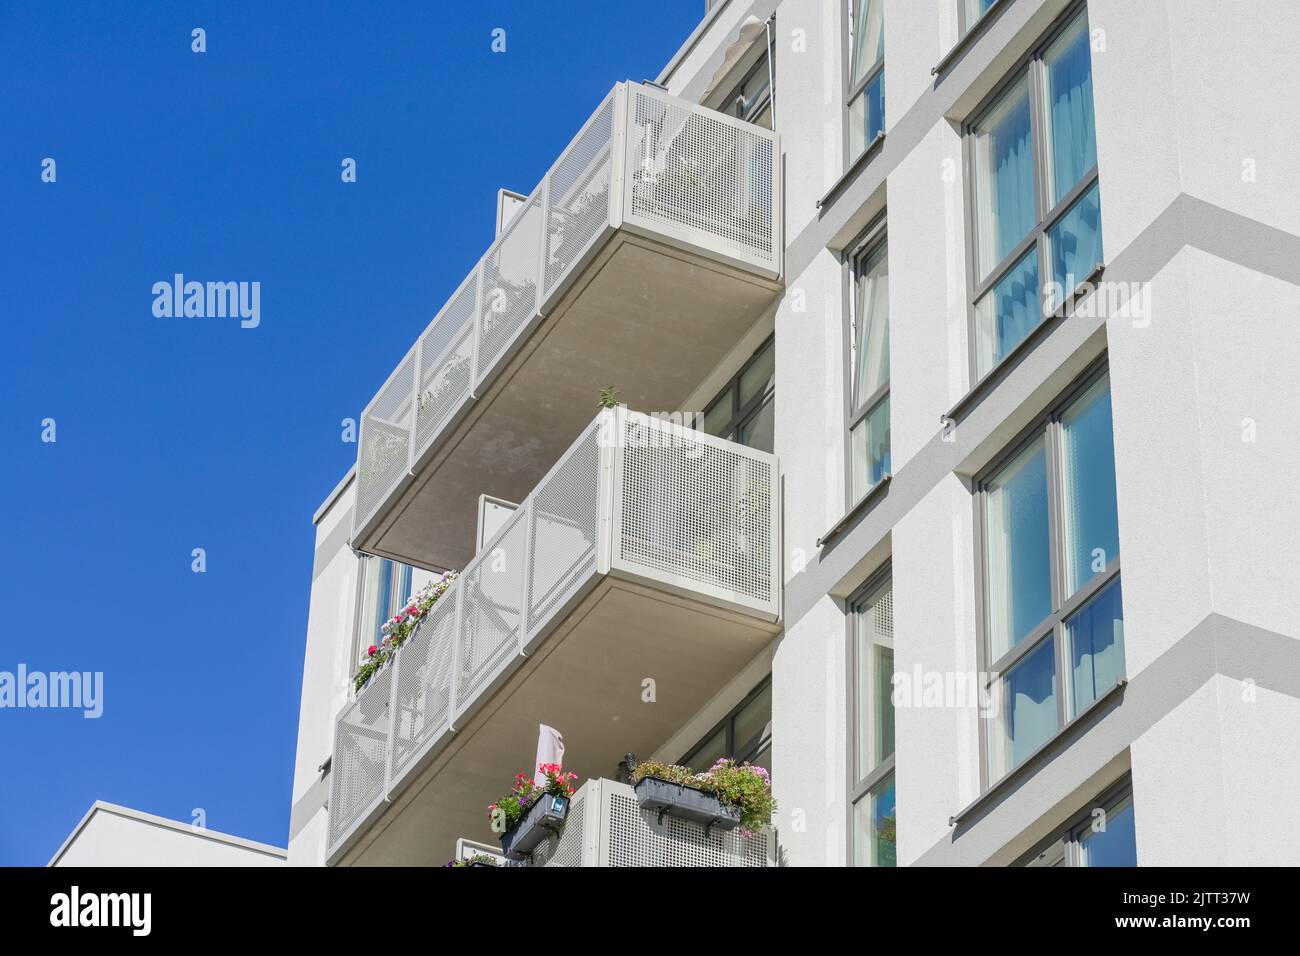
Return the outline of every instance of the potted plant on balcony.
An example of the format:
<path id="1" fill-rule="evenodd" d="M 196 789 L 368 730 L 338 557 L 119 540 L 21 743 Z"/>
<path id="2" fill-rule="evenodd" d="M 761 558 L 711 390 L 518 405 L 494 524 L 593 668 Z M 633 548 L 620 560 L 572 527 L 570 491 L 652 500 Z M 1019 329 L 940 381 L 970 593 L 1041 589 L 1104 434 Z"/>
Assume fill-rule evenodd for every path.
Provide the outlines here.
<path id="1" fill-rule="evenodd" d="M 458 572 L 449 571 L 425 583 L 380 629 L 383 636 L 380 645 L 371 645 L 367 650 L 367 659 L 358 670 L 354 680 L 354 691 L 359 694 L 375 674 L 393 658 L 397 650 L 415 631 L 441 597 L 447 592 L 458 577 Z"/>
<path id="2" fill-rule="evenodd" d="M 498 867 L 499 865 L 495 857 L 489 854 L 481 853 L 476 853 L 470 856 L 450 860 L 444 867 L 449 868 L 482 867 Z"/>
<path id="3" fill-rule="evenodd" d="M 660 824 L 666 815 L 702 824 L 707 833 L 714 829 L 727 831 L 740 827 L 744 833 L 756 832 L 769 824 L 776 805 L 771 794 L 770 779 L 766 769 L 723 758 L 708 771 L 698 774 L 685 767 L 653 761 L 641 762 L 635 766 L 631 778 L 638 801 L 642 808 L 657 812 Z"/>
<path id="4" fill-rule="evenodd" d="M 740 825 L 740 813 L 738 809 L 724 805 L 720 798 L 707 788 L 706 781 L 688 768 L 654 761 L 643 761 L 635 766 L 632 775 L 633 788 L 640 806 L 657 814 L 659 824 L 666 815 L 704 825 L 706 832 L 715 828 L 722 831 L 728 831 Z"/>
<path id="5" fill-rule="evenodd" d="M 747 835 L 754 833 L 768 826 L 776 809 L 776 803 L 772 793 L 770 775 L 765 768 L 745 762 L 738 762 L 729 758 L 721 758 L 707 771 L 699 776 L 706 789 L 713 793 L 727 806 L 739 810 L 741 832 Z"/>
<path id="6" fill-rule="evenodd" d="M 577 775 L 563 770 L 559 764 L 539 764 L 538 770 L 544 775 L 545 784 L 539 787 L 532 778 L 523 773 L 517 774 L 511 791 L 488 807 L 488 814 L 494 832 L 499 833 L 504 856 L 511 860 L 524 860 L 553 832 L 560 833 L 566 819 Z"/>

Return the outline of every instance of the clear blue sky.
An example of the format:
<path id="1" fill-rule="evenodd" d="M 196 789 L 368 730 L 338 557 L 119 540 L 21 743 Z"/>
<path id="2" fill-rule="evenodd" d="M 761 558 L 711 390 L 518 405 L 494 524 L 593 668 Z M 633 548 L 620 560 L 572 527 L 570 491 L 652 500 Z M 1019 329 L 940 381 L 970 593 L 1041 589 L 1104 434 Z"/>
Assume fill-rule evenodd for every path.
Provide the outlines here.
<path id="1" fill-rule="evenodd" d="M 281 846 L 286 840 L 313 546 L 311 514 L 354 459 L 356 446 L 340 441 L 340 421 L 359 411 L 491 240 L 496 188 L 529 191 L 615 81 L 653 77 L 703 16 L 704 0 L 671 0 L 648 7 L 605 0 L 461 3 L 155 2 L 42 3 L 0 5 L 0 199 L 4 322 L 0 360 L 0 495 L 5 511 L 0 580 L 0 671 L 103 671 L 104 715 L 88 721 L 77 711 L 0 709 L 0 864 L 44 864 L 97 797 L 184 821 L 200 806 L 210 828 Z M 261 282 L 261 326 L 250 330 L 229 319 L 154 318 L 151 286 L 177 272 L 197 280 Z M 342 158 L 357 159 L 358 183 L 340 182 Z M 191 52 L 192 28 L 207 29 L 207 53 Z M 506 53 L 491 53 L 491 30 L 506 29 Z M 193 548 L 206 549 L 207 573 L 191 572 Z M 57 182 L 40 181 L 45 157 L 56 160 Z M 57 442 L 41 442 L 45 418 L 55 419 Z"/>

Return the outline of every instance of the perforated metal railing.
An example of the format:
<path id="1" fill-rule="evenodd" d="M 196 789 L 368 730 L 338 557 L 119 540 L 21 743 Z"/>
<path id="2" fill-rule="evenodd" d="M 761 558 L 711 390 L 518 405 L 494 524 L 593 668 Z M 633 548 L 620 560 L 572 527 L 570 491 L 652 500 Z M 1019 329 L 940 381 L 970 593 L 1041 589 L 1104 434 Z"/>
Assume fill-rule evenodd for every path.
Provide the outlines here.
<path id="1" fill-rule="evenodd" d="M 336 719 L 329 812 L 331 859 L 406 785 L 424 758 L 444 744 L 461 718 L 486 701 L 522 661 L 524 651 L 549 634 L 600 575 L 615 574 L 774 622 L 779 618 L 777 461 L 771 455 L 708 436 L 667 421 L 620 408 L 602 410 L 465 570 L 393 657 Z"/>
<path id="2" fill-rule="evenodd" d="M 488 383 L 581 271 L 582 264 L 616 229 L 626 227 L 775 280 L 781 273 L 779 149 L 776 134 L 641 84 L 623 83 L 610 92 L 424 332 L 364 413 L 358 452 L 358 493 L 353 525 L 354 539 L 372 522 L 478 392 Z"/>

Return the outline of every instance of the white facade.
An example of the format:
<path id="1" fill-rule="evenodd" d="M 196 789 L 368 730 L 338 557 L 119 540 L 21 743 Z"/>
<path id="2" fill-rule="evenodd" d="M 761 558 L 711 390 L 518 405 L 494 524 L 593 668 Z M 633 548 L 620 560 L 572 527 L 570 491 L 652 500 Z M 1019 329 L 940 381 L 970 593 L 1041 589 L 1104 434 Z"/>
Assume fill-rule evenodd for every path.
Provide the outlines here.
<path id="1" fill-rule="evenodd" d="M 217 867 L 263 867 L 284 865 L 287 852 L 283 849 L 204 829 L 190 826 L 128 808 L 97 800 L 47 865 L 54 867 L 96 867 L 100 866 L 163 867 L 192 866 Z"/>
<path id="2" fill-rule="evenodd" d="M 675 762 L 688 756 L 770 677 L 770 761 L 779 808 L 773 823 L 781 861 L 798 866 L 854 863 L 854 801 L 874 768 L 855 767 L 855 735 L 880 730 L 855 715 L 851 651 L 859 589 L 889 569 L 894 673 L 980 680 L 989 601 L 978 523 L 989 470 L 1088 373 L 1108 375 L 1119 552 L 1102 561 L 1122 582 L 1122 679 L 1001 778 L 983 770 L 993 731 L 974 701 L 945 696 L 892 710 L 897 864 L 1010 865 L 1035 855 L 1098 807 L 1118 814 L 1129 795 L 1138 865 L 1299 863 L 1300 827 L 1286 797 L 1300 786 L 1300 653 L 1299 522 L 1290 482 L 1300 466 L 1289 410 L 1300 406 L 1300 329 L 1293 318 L 1300 303 L 1300 133 L 1291 120 L 1300 68 L 1292 54 L 1300 10 L 1285 0 L 1232 7 L 1206 0 L 1001 0 L 962 38 L 959 0 L 884 0 L 884 137 L 849 162 L 849 6 L 841 0 L 732 0 L 717 4 L 658 80 L 672 97 L 713 109 L 772 51 L 779 205 L 764 222 L 782 238 L 780 280 L 722 259 L 707 228 L 685 238 L 635 229 L 611 213 L 609 251 L 567 266 L 570 288 L 519 322 L 518 339 L 462 410 L 417 435 L 425 444 L 387 495 L 369 492 L 365 529 L 356 529 L 357 478 L 349 474 L 316 514 L 316 542 L 288 856 L 292 865 L 445 863 L 455 839 L 419 842 L 453 806 L 481 810 L 500 793 L 470 780 L 476 767 L 528 766 L 534 741 L 503 729 L 551 722 L 539 681 L 585 681 L 591 706 L 564 711 L 568 759 L 592 762 L 587 777 L 614 776 L 620 733 L 645 755 Z M 391 559 L 414 553 L 429 567 L 472 540 L 474 513 L 446 515 L 430 501 L 526 500 L 593 416 L 598 386 L 642 382 L 624 399 L 636 411 L 705 411 L 772 336 L 776 344 L 770 451 L 779 470 L 777 621 L 761 620 L 699 577 L 647 584 L 634 618 L 605 618 L 605 642 L 582 643 L 611 606 L 602 588 L 574 595 L 539 635 L 519 621 L 519 658 L 469 693 L 420 683 L 415 691 L 449 694 L 447 725 L 428 732 L 408 775 L 396 774 L 381 745 L 372 775 L 336 751 L 336 718 L 352 705 L 363 592 L 355 530 Z M 975 171 L 967 132 L 993 94 L 1073 16 L 1086 16 L 1104 271 L 1064 317 L 1047 319 L 983 381 L 974 381 L 971 305 Z M 856 503 L 849 494 L 852 261 L 867 228 L 881 222 L 888 249 L 889 478 Z M 724 319 L 729 341 L 654 327 L 653 297 L 688 291 Z M 614 323 L 625 306 L 646 335 L 622 351 L 586 336 L 582 310 L 597 308 Z M 358 775 L 358 822 L 330 830 L 341 772 Z M 1115 289 L 1135 289 L 1142 311 L 1093 308 Z M 589 349 L 600 380 L 582 378 L 560 349 Z M 641 676 L 658 679 L 661 707 L 637 710 Z M 689 518 L 659 501 L 645 535 Z M 552 405 L 582 404 L 584 421 L 569 429 Z M 455 634 L 456 654 L 478 653 L 478 638 Z M 487 825 L 462 837 L 488 841 Z"/>

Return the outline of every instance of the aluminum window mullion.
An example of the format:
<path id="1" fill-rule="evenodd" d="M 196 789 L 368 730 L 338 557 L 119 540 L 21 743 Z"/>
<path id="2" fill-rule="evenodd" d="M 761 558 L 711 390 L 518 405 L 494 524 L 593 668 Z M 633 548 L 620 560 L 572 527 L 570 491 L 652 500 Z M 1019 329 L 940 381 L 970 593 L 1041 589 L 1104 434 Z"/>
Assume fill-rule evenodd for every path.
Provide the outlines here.
<path id="1" fill-rule="evenodd" d="M 1120 574 L 1120 557 L 1116 556 L 1103 571 L 1096 574 L 1077 591 L 1066 600 L 1059 614 L 1062 620 L 1073 615 L 1095 597 L 1098 593 L 1115 580 Z"/>
<path id="2" fill-rule="evenodd" d="M 859 406 L 853 411 L 855 425 L 873 411 L 888 395 L 890 391 L 890 384 L 887 380 L 883 385 L 879 386 L 874 392 L 861 402 Z"/>
<path id="3" fill-rule="evenodd" d="M 1064 197 L 1044 214 L 1042 225 L 1042 229 L 1045 233 L 1058 223 L 1082 195 L 1092 188 L 1099 180 L 1099 167 L 1095 164 L 1090 170 L 1083 174 L 1078 182 L 1074 184 Z"/>
<path id="4" fill-rule="evenodd" d="M 971 303 L 973 307 L 989 291 L 1011 271 L 1025 255 L 1037 242 L 1042 229 L 1036 226 L 989 272 L 987 278 L 981 280 L 977 280 L 971 293 Z"/>
<path id="5" fill-rule="evenodd" d="M 1049 201 L 1047 189 L 1049 162 L 1045 128 L 1047 106 L 1044 96 L 1044 65 L 1041 57 L 1044 47 L 1040 47 L 1029 64 L 1027 72 L 1027 93 L 1030 104 L 1030 120 L 1034 175 L 1035 209 L 1037 213 L 1037 223 L 1033 233 L 1037 257 L 1039 323 L 1047 317 L 1047 303 L 1042 292 L 1047 286 L 1051 266 L 1046 237 L 1046 214 Z"/>
<path id="6" fill-rule="evenodd" d="M 868 796 L 870 792 L 895 770 L 895 755 L 891 754 L 861 779 L 850 791 L 850 803 L 855 805 Z"/>
<path id="7" fill-rule="evenodd" d="M 999 681 L 1013 668 L 1036 649 L 1042 645 L 1043 641 L 1051 637 L 1058 619 L 1057 614 L 1052 614 L 1035 628 L 1030 631 L 1029 636 L 1019 641 L 992 664 L 989 674 L 997 673 Z M 985 686 L 991 686 L 991 680 Z"/>
<path id="8" fill-rule="evenodd" d="M 883 70 L 886 58 L 882 55 L 875 62 L 866 73 L 863 79 L 851 88 L 846 96 L 846 103 L 850 104 L 859 97 Z M 852 56 L 852 48 L 849 55 Z"/>

